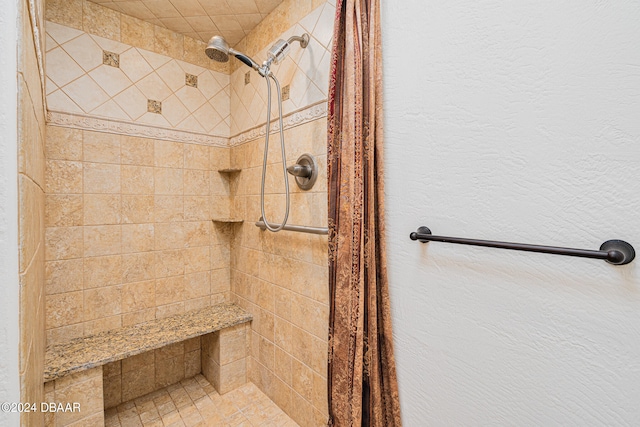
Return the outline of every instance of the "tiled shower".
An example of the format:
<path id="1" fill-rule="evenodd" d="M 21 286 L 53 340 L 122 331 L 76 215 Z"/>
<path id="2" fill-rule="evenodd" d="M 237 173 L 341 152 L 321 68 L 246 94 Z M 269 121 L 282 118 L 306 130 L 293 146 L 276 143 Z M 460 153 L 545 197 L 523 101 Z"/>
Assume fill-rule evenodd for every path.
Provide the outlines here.
<path id="1" fill-rule="evenodd" d="M 199 6 L 207 12 L 217 4 L 229 6 L 231 1 L 148 2 L 177 10 L 180 16 L 160 17 L 142 2 L 49 1 L 43 6 L 44 30 L 42 41 L 47 118 L 41 129 L 43 162 L 21 190 L 41 217 L 41 244 L 29 265 L 43 266 L 33 288 L 42 290 L 43 324 L 30 327 L 44 337 L 33 348 L 51 344 L 169 316 L 223 302 L 235 302 L 253 315 L 247 357 L 247 379 L 301 426 L 326 423 L 327 304 L 327 237 L 290 232 L 268 233 L 253 225 L 260 217 L 260 183 L 267 91 L 262 77 L 237 62 L 218 64 L 204 55 L 205 40 L 219 32 L 237 44 L 237 48 L 262 61 L 273 41 L 306 31 L 312 38 L 307 49 L 293 48 L 290 57 L 272 69 L 289 94 L 283 104 L 288 165 L 305 152 L 317 157 L 322 174 L 311 191 L 300 191 L 291 179 L 291 224 L 327 227 L 326 178 L 326 110 L 329 64 L 335 5 L 333 1 L 245 2 L 259 9 L 257 13 L 235 14 L 204 26 L 194 10 Z M 192 339 L 163 352 L 150 352 L 143 364 L 148 375 L 129 375 L 122 362 L 115 362 L 104 369 L 105 409 L 197 375 L 200 371 L 200 339 Z M 269 219 L 282 217 L 284 198 L 277 149 L 270 147 L 265 203 Z M 29 382 L 38 394 L 37 374 Z M 32 181 L 40 191 L 26 191 Z M 37 86 L 38 76 L 31 77 L 32 86 Z"/>

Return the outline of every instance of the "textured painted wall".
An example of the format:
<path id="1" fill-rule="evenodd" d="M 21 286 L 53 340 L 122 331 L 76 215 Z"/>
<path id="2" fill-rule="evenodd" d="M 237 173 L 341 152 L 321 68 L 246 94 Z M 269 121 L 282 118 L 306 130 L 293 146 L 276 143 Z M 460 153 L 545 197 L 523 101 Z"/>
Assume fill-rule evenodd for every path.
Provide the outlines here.
<path id="1" fill-rule="evenodd" d="M 640 6 L 636 1 L 534 2 L 467 1 L 438 2 L 414 0 L 400 3 L 383 2 L 386 131 L 387 203 L 391 291 L 402 408 L 405 425 L 638 425 L 640 421 L 640 279 L 640 260 L 619 268 L 600 261 L 433 243 L 425 245 L 408 240 L 408 234 L 422 224 L 438 234 L 596 249 L 605 239 L 624 238 L 640 249 L 640 227 L 636 218 L 640 200 L 640 49 Z"/>
<path id="2" fill-rule="evenodd" d="M 18 137 L 17 132 L 17 84 L 16 73 L 18 66 L 15 47 L 19 36 L 18 19 L 19 4 L 11 2 L 0 9 L 0 21 L 3 25 L 3 30 L 0 34 L 0 47 L 3 51 L 14 53 L 3 56 L 0 60 L 0 82 L 7 92 L 13 94 L 0 103 L 0 131 L 3 137 L 0 147 L 0 227 L 0 274 L 3 279 L 0 287 L 2 294 L 0 301 L 0 402 L 20 401 L 19 366 L 18 360 L 19 352 L 19 278 L 18 233 L 16 226 L 18 221 L 17 168 Z M 19 413 L 1 413 L 0 418 L 0 426 L 13 426 L 19 423 Z"/>

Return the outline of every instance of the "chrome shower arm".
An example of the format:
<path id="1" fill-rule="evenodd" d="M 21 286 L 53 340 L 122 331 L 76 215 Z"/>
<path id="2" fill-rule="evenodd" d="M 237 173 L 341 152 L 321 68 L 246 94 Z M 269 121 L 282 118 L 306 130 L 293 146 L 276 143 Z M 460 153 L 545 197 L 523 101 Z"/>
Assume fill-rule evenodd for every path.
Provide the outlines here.
<path id="1" fill-rule="evenodd" d="M 305 33 L 301 36 L 293 36 L 288 39 L 287 43 L 290 44 L 295 41 L 299 41 L 302 48 L 306 48 L 309 42 L 310 38 L 309 33 Z"/>

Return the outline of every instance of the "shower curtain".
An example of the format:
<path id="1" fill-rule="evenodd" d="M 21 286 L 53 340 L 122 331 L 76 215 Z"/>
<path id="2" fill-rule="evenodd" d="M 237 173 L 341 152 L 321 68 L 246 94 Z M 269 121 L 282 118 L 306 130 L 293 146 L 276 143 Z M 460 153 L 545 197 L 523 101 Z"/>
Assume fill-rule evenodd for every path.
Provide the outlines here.
<path id="1" fill-rule="evenodd" d="M 328 131 L 329 264 L 330 308 L 328 382 L 330 426 L 367 426 L 392 427 L 401 426 L 397 381 L 394 360 L 385 250 L 384 218 L 382 97 L 380 19 L 379 0 L 337 0 L 329 98 Z"/>

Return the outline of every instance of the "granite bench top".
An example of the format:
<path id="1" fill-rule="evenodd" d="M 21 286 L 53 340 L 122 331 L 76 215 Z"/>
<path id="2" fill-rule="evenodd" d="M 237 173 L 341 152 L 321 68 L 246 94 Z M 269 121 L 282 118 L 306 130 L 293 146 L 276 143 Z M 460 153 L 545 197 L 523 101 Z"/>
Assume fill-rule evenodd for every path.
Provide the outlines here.
<path id="1" fill-rule="evenodd" d="M 86 370 L 162 347 L 171 344 L 247 322 L 252 320 L 252 315 L 233 303 L 224 303 L 210 307 L 147 322 L 138 325 L 106 331 L 93 335 L 75 339 L 65 343 L 47 346 L 45 357 L 44 381 L 48 382 L 72 373 Z"/>

